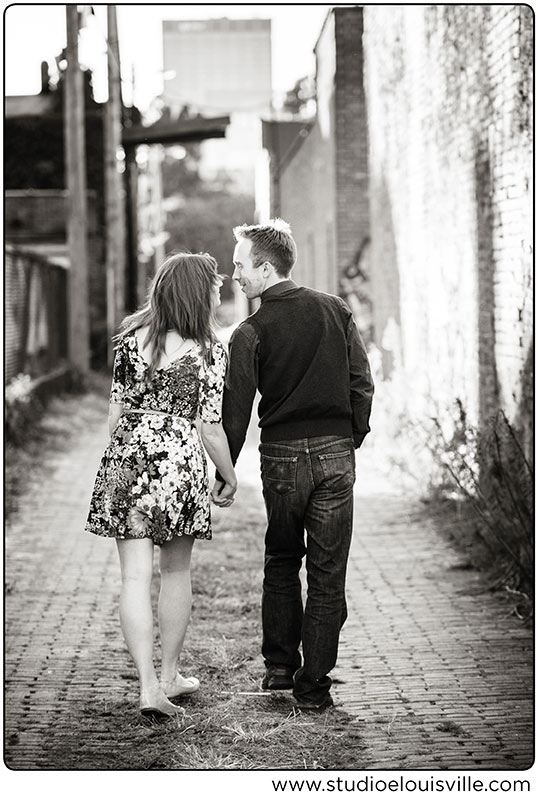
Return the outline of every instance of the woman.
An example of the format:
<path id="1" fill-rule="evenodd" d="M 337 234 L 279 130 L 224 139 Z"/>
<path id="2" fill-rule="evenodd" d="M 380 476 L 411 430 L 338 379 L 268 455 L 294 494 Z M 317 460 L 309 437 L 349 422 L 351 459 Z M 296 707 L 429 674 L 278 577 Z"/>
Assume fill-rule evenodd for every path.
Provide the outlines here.
<path id="1" fill-rule="evenodd" d="M 180 253 L 167 258 L 154 277 L 146 305 L 123 321 L 117 344 L 110 398 L 109 421 L 110 439 L 97 473 L 86 529 L 98 535 L 116 538 L 121 568 L 120 620 L 123 633 L 140 678 L 140 713 L 157 718 L 174 715 L 179 709 L 169 700 L 199 689 L 197 678 L 184 678 L 177 668 L 191 609 L 190 559 L 194 539 L 211 539 L 209 491 L 206 463 L 196 424 L 199 417 L 201 437 L 210 458 L 227 483 L 214 502 L 225 507 L 232 504 L 237 482 L 220 416 L 226 361 L 225 348 L 215 339 L 212 326 L 222 283 L 215 260 L 209 255 Z M 154 544 L 159 546 L 161 581 L 158 608 L 162 661 L 160 682 L 153 663 L 153 622 L 150 592 Z"/>

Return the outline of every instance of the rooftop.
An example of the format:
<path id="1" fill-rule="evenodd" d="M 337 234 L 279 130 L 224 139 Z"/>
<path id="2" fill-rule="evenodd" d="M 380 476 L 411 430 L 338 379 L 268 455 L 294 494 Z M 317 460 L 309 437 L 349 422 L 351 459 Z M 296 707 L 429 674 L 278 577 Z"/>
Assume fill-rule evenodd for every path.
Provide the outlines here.
<path id="1" fill-rule="evenodd" d="M 54 98 L 52 94 L 43 94 L 29 95 L 5 96 L 5 119 L 26 116 L 40 116 L 54 112 Z"/>
<path id="2" fill-rule="evenodd" d="M 183 33 L 216 32 L 223 33 L 228 31 L 235 32 L 250 32 L 271 31 L 271 19 L 237 19 L 219 18 L 217 19 L 195 20 L 163 20 L 163 33 L 170 33 L 176 32 Z"/>

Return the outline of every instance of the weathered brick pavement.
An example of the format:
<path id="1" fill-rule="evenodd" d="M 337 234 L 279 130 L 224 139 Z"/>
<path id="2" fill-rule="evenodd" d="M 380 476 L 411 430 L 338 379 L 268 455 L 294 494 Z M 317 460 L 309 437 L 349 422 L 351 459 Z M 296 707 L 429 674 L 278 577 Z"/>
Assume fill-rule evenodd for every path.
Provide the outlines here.
<path id="1" fill-rule="evenodd" d="M 533 762 L 533 724 L 532 633 L 509 615 L 509 608 L 484 588 L 476 571 L 466 569 L 462 557 L 434 530 L 418 505 L 393 495 L 369 493 L 359 486 L 359 496 L 356 502 L 356 531 L 348 572 L 349 617 L 342 632 L 343 643 L 334 677 L 342 679 L 335 694 L 346 710 L 357 717 L 357 724 L 367 748 L 361 759 L 364 768 L 379 769 L 526 769 Z"/>
<path id="2" fill-rule="evenodd" d="M 344 628 L 334 691 L 336 705 L 352 715 L 364 745 L 351 769 L 525 769 L 532 764 L 532 633 L 509 614 L 508 607 L 482 588 L 478 574 L 462 568 L 461 558 L 434 529 L 416 504 L 388 491 L 379 480 L 360 476 L 368 467 L 368 448 L 359 454 L 355 534 L 348 574 L 349 618 Z M 97 464 L 106 440 L 106 423 L 96 418 L 77 432 L 72 450 L 51 455 L 46 479 L 28 487 L 28 494 L 7 526 L 6 551 L 5 715 L 6 764 L 13 769 L 62 768 L 61 764 L 49 764 L 44 746 L 54 731 L 67 727 L 75 703 L 116 701 L 129 692 L 131 684 L 116 677 L 130 667 L 117 623 L 118 563 L 113 544 L 82 532 Z M 240 460 L 240 479 L 263 515 L 257 480 L 257 463 L 254 449 Z"/>

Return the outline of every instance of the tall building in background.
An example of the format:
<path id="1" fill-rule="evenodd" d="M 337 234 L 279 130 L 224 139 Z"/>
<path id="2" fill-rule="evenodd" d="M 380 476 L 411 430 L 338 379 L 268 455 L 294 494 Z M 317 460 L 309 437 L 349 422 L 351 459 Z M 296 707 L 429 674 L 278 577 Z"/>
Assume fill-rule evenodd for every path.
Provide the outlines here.
<path id="1" fill-rule="evenodd" d="M 213 178 L 223 169 L 233 174 L 240 188 L 249 192 L 254 192 L 255 168 L 262 147 L 260 118 L 271 110 L 272 87 L 271 74 L 271 20 L 251 19 L 240 20 L 223 18 L 197 21 L 163 21 L 163 67 L 169 75 L 162 98 L 172 110 L 178 112 L 187 105 L 192 113 L 200 113 L 208 116 L 230 114 L 231 122 L 225 139 L 205 142 L 202 147 L 204 177 Z"/>

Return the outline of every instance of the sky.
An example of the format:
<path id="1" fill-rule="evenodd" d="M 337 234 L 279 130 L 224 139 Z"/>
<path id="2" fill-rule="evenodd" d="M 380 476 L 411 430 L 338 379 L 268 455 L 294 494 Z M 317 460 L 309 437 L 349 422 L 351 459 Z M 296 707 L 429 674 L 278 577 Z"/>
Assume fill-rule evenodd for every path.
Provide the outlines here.
<path id="1" fill-rule="evenodd" d="M 163 85 L 161 23 L 163 19 L 200 19 L 220 17 L 239 18 L 272 18 L 273 62 L 273 88 L 278 95 L 293 87 L 296 80 L 314 71 L 313 49 L 330 6 L 315 3 L 270 5 L 264 4 L 158 4 L 117 4 L 124 101 L 130 104 L 133 98 L 132 88 L 134 79 L 134 99 L 139 108 L 146 110 L 154 97 L 162 93 Z M 40 92 L 40 63 L 47 60 L 52 70 L 56 68 L 55 58 L 65 45 L 65 6 L 53 4 L 20 4 L 9 5 L 5 13 L 5 91 L 7 95 L 36 94 Z M 88 17 L 88 24 L 80 38 L 80 61 L 93 69 L 96 99 L 100 102 L 106 100 L 106 4 L 94 5 L 95 17 Z"/>

